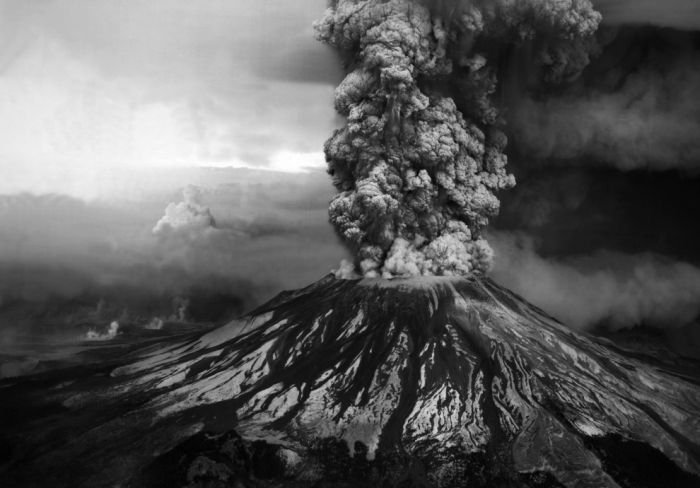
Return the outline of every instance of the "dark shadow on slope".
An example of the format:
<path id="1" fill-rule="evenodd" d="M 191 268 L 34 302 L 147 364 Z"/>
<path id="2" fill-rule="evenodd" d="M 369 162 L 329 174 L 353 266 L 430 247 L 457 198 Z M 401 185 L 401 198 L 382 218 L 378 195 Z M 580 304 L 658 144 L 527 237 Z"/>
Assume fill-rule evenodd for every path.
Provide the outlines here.
<path id="1" fill-rule="evenodd" d="M 647 444 L 626 439 L 618 435 L 609 435 L 601 437 L 591 437 L 583 439 L 586 447 L 596 453 L 603 463 L 603 469 L 614 478 L 616 482 L 624 488 L 695 488 L 700 486 L 700 478 L 684 471 L 660 452 Z"/>

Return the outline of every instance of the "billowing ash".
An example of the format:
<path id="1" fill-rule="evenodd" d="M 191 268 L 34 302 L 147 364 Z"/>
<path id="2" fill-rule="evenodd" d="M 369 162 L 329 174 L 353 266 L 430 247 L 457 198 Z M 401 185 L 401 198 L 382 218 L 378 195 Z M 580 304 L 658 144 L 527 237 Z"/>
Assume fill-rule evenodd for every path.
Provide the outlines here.
<path id="1" fill-rule="evenodd" d="M 600 17 L 588 0 L 554 0 L 431 2 L 404 0 L 342 0 L 335 2 L 316 26 L 318 37 L 341 52 L 349 72 L 336 91 L 335 107 L 347 120 L 347 124 L 333 134 L 324 147 L 329 170 L 339 192 L 330 205 L 330 219 L 345 242 L 355 251 L 360 272 L 366 276 L 462 275 L 486 273 L 494 256 L 482 233 L 488 221 L 499 212 L 498 191 L 514 186 L 514 177 L 506 172 L 506 138 L 496 99 L 506 81 L 500 73 L 515 71 L 503 64 L 526 61 L 531 68 L 527 71 L 545 84 L 574 79 L 586 65 Z"/>
<path id="2" fill-rule="evenodd" d="M 210 209 L 201 202 L 202 191 L 199 187 L 192 185 L 187 185 L 183 191 L 183 201 L 178 203 L 171 203 L 166 207 L 165 214 L 156 224 L 153 229 L 153 234 L 160 235 L 170 233 L 177 231 L 195 231 L 204 229 L 215 228 L 216 224 L 215 220 L 211 213 Z"/>

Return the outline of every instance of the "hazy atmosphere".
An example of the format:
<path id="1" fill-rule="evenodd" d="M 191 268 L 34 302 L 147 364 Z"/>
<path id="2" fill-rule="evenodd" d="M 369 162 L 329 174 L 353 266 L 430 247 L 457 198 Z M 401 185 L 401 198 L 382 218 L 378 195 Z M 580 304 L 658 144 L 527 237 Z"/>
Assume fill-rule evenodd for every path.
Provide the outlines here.
<path id="1" fill-rule="evenodd" d="M 22 314 L 74 300 L 88 308 L 126 288 L 133 297 L 156 297 L 167 304 L 133 314 L 163 314 L 174 298 L 215 292 L 224 300 L 235 297 L 239 313 L 280 289 L 300 286 L 335 268 L 348 254 L 328 223 L 326 207 L 335 190 L 324 171 L 323 142 L 340 122 L 332 107 L 333 90 L 342 78 L 341 60 L 314 38 L 312 23 L 323 11 L 325 2 L 241 1 L 22 1 L 0 1 L 0 165 L 2 169 L 0 217 L 0 265 L 3 269 L 0 312 L 3 336 L 30 323 Z M 591 327 L 606 321 L 619 328 L 643 325 L 678 328 L 693 322 L 700 311 L 699 233 L 697 229 L 700 107 L 694 94 L 700 82 L 699 11 L 693 1 L 672 3 L 599 1 L 604 17 L 599 51 L 578 80 L 551 93 L 511 82 L 503 91 L 509 146 L 509 167 L 519 184 L 501 194 L 502 210 L 488 234 L 496 255 L 493 276 L 575 327 Z M 182 215 L 153 231 L 170 203 L 184 202 L 183 189 L 189 185 L 197 186 L 197 204 L 209 209 L 215 226 L 200 222 L 185 205 L 171 210 Z M 119 303 L 116 310 L 144 304 Z"/>

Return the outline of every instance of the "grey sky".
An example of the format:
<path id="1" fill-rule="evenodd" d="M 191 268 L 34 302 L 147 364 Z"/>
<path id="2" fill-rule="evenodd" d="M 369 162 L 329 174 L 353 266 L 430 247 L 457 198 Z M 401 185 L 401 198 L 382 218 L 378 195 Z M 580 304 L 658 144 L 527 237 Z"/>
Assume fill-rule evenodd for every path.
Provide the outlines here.
<path id="1" fill-rule="evenodd" d="M 313 38 L 312 21 L 323 14 L 325 0 L 200 0 L 0 0 L 0 132 L 4 133 L 0 153 L 0 168 L 8 177 L 0 186 L 0 194 L 16 191 L 61 192 L 51 180 L 70 180 L 78 196 L 93 184 L 101 168 L 208 165 L 248 165 L 292 170 L 305 165 L 321 165 L 321 145 L 336 123 L 332 102 L 333 87 L 341 76 L 338 62 L 331 51 Z"/>
<path id="2" fill-rule="evenodd" d="M 696 0 L 668 0 L 664 1 L 654 0 L 592 0 L 593 5 L 603 14 L 604 22 L 610 24 L 649 24 L 686 30 L 695 30 L 700 28 L 700 3 Z"/>

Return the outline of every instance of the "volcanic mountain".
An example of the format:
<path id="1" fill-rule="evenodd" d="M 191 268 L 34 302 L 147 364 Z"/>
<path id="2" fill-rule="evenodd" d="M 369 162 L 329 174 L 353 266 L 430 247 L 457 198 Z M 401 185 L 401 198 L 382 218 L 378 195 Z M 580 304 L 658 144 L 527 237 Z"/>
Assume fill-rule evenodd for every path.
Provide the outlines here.
<path id="1" fill-rule="evenodd" d="M 136 354 L 80 373 L 74 381 L 44 375 L 4 385 L 3 457 L 7 458 L 0 469 L 3 486 L 203 486 L 354 486 L 551 486 L 580 487 L 700 486 L 700 385 L 693 378 L 636 357 L 603 340 L 576 333 L 489 279 L 443 277 L 385 280 L 343 280 L 328 276 L 306 288 L 281 294 L 248 315 L 219 328 L 141 350 Z M 13 405 L 33 404 L 21 422 Z"/>

